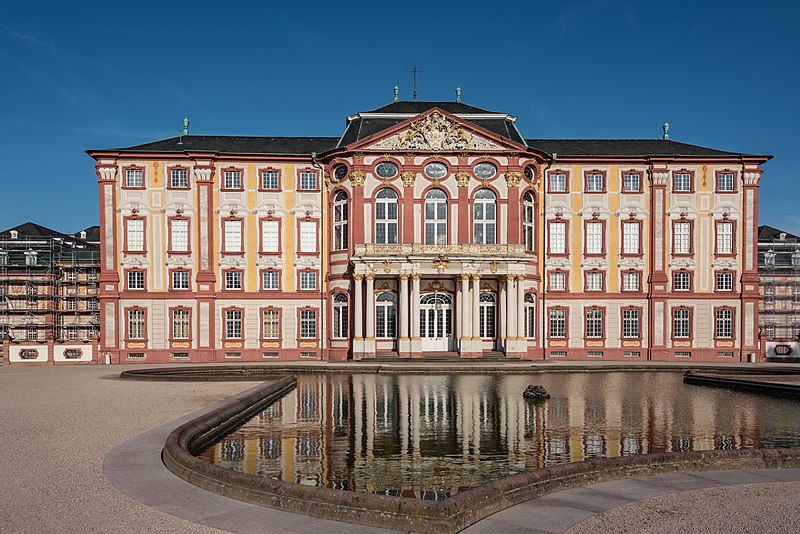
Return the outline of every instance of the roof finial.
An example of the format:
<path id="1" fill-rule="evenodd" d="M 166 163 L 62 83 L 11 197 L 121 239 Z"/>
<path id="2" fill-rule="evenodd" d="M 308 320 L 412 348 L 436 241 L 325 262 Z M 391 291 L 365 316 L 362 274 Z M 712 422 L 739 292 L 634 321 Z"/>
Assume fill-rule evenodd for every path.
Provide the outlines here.
<path id="1" fill-rule="evenodd" d="M 456 95 L 456 101 L 457 103 L 461 103 L 461 88 L 459 87 L 457 87 L 455 91 Z"/>
<path id="2" fill-rule="evenodd" d="M 669 128 L 669 124 L 665 122 L 662 126 L 663 132 L 664 132 L 663 135 L 662 139 L 664 140 L 668 140 L 669 139 L 668 132 Z"/>
<path id="3" fill-rule="evenodd" d="M 183 130 L 182 135 L 187 136 L 189 135 L 189 124 L 190 122 L 187 116 L 183 120 Z"/>
<path id="4" fill-rule="evenodd" d="M 400 87 L 396 86 L 393 88 L 394 98 L 393 102 L 398 102 L 399 100 L 399 88 Z"/>

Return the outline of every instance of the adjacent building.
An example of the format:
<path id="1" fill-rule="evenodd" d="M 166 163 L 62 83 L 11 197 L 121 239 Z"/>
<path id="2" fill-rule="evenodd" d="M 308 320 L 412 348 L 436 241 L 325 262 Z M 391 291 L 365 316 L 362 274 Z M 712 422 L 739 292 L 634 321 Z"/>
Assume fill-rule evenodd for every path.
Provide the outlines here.
<path id="1" fill-rule="evenodd" d="M 769 226 L 760 226 L 758 238 L 758 264 L 761 283 L 761 300 L 759 314 L 764 353 L 768 359 L 779 359 L 784 361 L 800 358 L 800 239 L 796 236 Z"/>
<path id="2" fill-rule="evenodd" d="M 344 132 L 335 137 L 254 137 L 185 135 L 132 147 L 87 151 L 96 160 L 100 211 L 100 291 L 101 353 L 115 362 L 411 358 L 441 354 L 469 358 L 741 361 L 758 353 L 759 282 L 756 257 L 758 189 L 763 165 L 771 156 L 735 153 L 672 141 L 664 139 L 583 140 L 526 138 L 518 131 L 516 117 L 455 102 L 395 102 L 347 117 Z"/>
<path id="3" fill-rule="evenodd" d="M 87 363 L 97 360 L 99 318 L 98 285 L 100 251 L 98 245 L 88 240 L 98 227 L 92 227 L 73 234 L 64 234 L 36 224 L 29 222 L 0 233 L 0 336 L 4 363 Z"/>

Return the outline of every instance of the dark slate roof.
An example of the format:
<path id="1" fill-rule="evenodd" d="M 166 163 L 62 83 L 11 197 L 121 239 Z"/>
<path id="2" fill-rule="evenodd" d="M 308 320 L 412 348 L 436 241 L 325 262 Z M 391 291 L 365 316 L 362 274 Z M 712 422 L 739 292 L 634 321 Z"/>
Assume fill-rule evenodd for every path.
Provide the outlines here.
<path id="1" fill-rule="evenodd" d="M 366 113 L 390 113 L 419 114 L 435 107 L 451 114 L 469 114 L 478 113 L 482 114 L 493 113 L 498 113 L 457 102 L 441 102 L 419 101 L 396 101 Z"/>
<path id="2" fill-rule="evenodd" d="M 758 227 L 758 239 L 759 243 L 766 242 L 771 242 L 774 240 L 780 240 L 780 234 L 786 234 L 786 238 L 795 240 L 800 243 L 800 238 L 794 235 L 779 229 L 765 225 L 763 225 Z"/>
<path id="3" fill-rule="evenodd" d="M 49 239 L 58 239 L 67 244 L 78 246 L 78 248 L 93 249 L 99 249 L 97 244 L 89 242 L 91 240 L 82 240 L 73 236 L 59 232 L 32 222 L 27 222 L 18 226 L 10 228 L 4 231 L 0 232 L 0 241 L 4 242 L 4 246 L 10 246 L 17 242 L 24 243 L 27 241 L 45 241 L 49 243 Z M 11 230 L 15 230 L 19 233 L 17 239 L 11 239 Z M 98 229 L 98 242 L 99 240 L 99 227 L 95 227 Z"/>
<path id="4" fill-rule="evenodd" d="M 550 154 L 556 153 L 560 156 L 696 156 L 726 157 L 745 155 L 740 153 L 728 152 L 670 140 L 656 139 L 526 139 L 527 145 Z"/>
<path id="5" fill-rule="evenodd" d="M 309 155 L 313 152 L 321 153 L 334 147 L 338 141 L 339 137 L 270 137 L 248 136 L 220 136 L 190 135 L 181 137 L 176 137 L 130 147 L 106 149 L 101 151 L 132 153 L 180 153 L 193 151 L 232 154 L 298 155 Z"/>
<path id="6" fill-rule="evenodd" d="M 383 131 L 409 119 L 409 115 L 416 115 L 435 108 L 457 116 L 474 114 L 489 115 L 494 115 L 494 117 L 467 118 L 459 117 L 466 121 L 524 146 L 524 141 L 508 114 L 489 111 L 457 102 L 412 102 L 398 101 L 374 110 L 360 113 L 348 118 L 347 128 L 338 145 L 343 147 Z M 387 114 L 397 114 L 397 117 L 386 117 Z M 383 116 L 370 116 L 374 114 Z"/>
<path id="7" fill-rule="evenodd" d="M 98 225 L 94 225 L 89 227 L 71 234 L 74 237 L 80 237 L 81 231 L 86 232 L 86 242 L 92 242 L 99 243 L 100 239 L 100 231 Z"/>

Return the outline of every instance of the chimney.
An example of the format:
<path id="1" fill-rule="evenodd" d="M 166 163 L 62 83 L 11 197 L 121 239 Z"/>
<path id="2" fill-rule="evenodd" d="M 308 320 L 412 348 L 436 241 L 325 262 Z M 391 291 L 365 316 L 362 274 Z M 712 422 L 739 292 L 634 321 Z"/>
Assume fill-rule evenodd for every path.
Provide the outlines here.
<path id="1" fill-rule="evenodd" d="M 668 132 L 669 128 L 669 124 L 665 122 L 662 126 L 663 131 L 663 135 L 662 139 L 664 140 L 668 140 L 669 139 Z"/>

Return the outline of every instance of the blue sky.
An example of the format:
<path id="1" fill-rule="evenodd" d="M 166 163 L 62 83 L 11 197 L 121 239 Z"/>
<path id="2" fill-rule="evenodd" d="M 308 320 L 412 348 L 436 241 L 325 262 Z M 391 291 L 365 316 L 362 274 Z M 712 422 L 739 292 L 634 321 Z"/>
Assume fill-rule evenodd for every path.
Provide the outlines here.
<path id="1" fill-rule="evenodd" d="M 726 150 L 775 155 L 766 165 L 760 195 L 760 222 L 800 235 L 799 193 L 800 137 L 798 38 L 799 6 L 788 2 L 640 2 L 617 0 L 498 2 L 408 2 L 247 3 L 159 2 L 31 2 L 3 8 L 0 26 L 0 230 L 31 220 L 68 233 L 98 223 L 97 185 L 92 162 L 84 149 L 129 146 L 177 134 L 184 116 L 191 118 L 191 133 L 230 135 L 341 135 L 346 115 L 390 103 L 393 86 L 399 85 L 401 99 L 412 98 L 411 66 L 417 65 L 419 100 L 452 100 L 458 85 L 465 103 L 518 116 L 518 126 L 526 137 L 577 138 L 659 138 L 663 121 L 671 123 L 670 138 Z"/>

